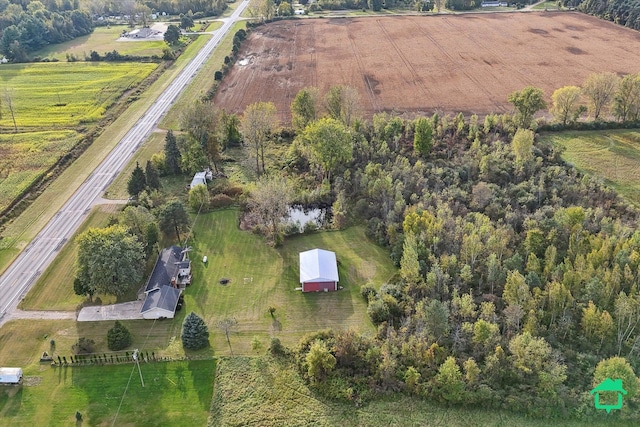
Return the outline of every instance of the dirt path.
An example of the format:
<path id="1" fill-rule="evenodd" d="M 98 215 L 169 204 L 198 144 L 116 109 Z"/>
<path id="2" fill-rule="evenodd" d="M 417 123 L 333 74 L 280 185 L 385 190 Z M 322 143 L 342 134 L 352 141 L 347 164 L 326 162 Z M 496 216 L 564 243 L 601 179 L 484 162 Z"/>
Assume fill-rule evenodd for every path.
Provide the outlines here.
<path id="1" fill-rule="evenodd" d="M 11 312 L 6 314 L 0 318 L 0 326 L 9 321 L 22 319 L 43 320 L 75 320 L 78 314 L 74 311 L 27 311 L 16 309 Z"/>

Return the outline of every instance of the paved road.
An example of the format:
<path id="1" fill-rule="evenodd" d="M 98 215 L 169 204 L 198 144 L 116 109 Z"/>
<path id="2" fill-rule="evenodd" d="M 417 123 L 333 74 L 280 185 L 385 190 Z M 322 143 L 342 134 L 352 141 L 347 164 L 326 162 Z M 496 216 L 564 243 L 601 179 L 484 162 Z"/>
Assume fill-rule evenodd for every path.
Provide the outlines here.
<path id="1" fill-rule="evenodd" d="M 249 4 L 249 0 L 243 0 L 229 18 L 224 19 L 222 27 L 213 34 L 211 39 L 159 97 L 141 118 L 123 138 L 106 158 L 90 175 L 67 202 L 16 259 L 0 278 L 0 326 L 16 308 L 18 303 L 26 294 L 41 274 L 55 257 L 58 252 L 81 224 L 94 203 L 101 195 L 166 113 L 184 88 L 189 83 L 212 52 L 236 21 L 241 20 L 240 15 Z M 72 273 L 69 271 L 69 286 L 72 282 Z"/>

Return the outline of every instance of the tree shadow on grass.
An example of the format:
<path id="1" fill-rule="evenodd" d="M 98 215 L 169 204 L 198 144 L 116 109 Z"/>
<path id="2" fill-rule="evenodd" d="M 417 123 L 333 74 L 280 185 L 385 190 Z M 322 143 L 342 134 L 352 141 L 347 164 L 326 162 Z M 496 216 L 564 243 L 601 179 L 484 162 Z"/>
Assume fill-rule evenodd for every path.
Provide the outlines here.
<path id="1" fill-rule="evenodd" d="M 3 414 L 3 418 L 10 418 L 17 417 L 22 406 L 22 402 L 23 386 L 7 386 L 0 389 L 0 413 Z"/>
<path id="2" fill-rule="evenodd" d="M 197 393 L 202 409 L 207 411 L 210 409 L 213 392 L 216 367 L 216 362 L 215 358 L 210 360 L 190 360 L 188 363 L 188 368 L 191 374 L 194 389 Z"/>

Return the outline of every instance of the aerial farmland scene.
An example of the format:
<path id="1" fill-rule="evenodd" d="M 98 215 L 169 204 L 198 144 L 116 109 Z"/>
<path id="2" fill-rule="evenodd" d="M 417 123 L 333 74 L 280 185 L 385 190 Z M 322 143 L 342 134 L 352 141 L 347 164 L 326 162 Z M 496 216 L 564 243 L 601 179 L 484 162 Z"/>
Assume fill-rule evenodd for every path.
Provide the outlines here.
<path id="1" fill-rule="evenodd" d="M 480 1 L 458 0 L 205 0 L 0 0 L 0 426 L 637 426 L 640 422 L 640 6 L 639 0 Z"/>

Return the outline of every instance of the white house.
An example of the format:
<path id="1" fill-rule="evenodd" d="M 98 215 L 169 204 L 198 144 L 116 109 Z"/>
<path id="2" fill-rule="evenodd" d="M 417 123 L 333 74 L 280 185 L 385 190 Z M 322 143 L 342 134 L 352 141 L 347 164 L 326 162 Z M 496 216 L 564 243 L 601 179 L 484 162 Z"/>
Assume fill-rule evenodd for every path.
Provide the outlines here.
<path id="1" fill-rule="evenodd" d="M 0 367 L 0 384 L 21 384 L 23 379 L 23 373 L 21 368 Z"/>
<path id="2" fill-rule="evenodd" d="M 171 286 L 163 286 L 159 289 L 155 289 L 147 294 L 141 310 L 142 318 L 147 319 L 174 318 L 181 292 L 182 291 Z"/>
<path id="3" fill-rule="evenodd" d="M 303 292 L 335 291 L 338 290 L 338 284 L 339 278 L 338 273 L 336 256 L 334 252 L 321 249 L 313 249 L 299 254 L 300 264 L 300 281 Z"/>

